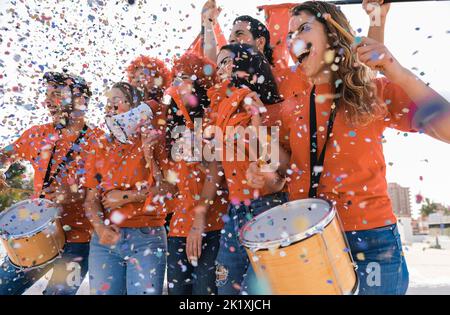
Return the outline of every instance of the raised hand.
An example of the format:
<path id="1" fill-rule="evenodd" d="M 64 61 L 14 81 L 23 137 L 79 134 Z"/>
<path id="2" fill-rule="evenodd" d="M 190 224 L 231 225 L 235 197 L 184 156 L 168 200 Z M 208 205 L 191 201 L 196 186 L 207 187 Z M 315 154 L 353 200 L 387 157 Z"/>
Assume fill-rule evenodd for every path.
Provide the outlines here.
<path id="1" fill-rule="evenodd" d="M 366 37 L 362 37 L 361 41 L 356 47 L 356 52 L 360 61 L 369 67 L 373 70 L 379 70 L 383 71 L 384 75 L 393 82 L 397 82 L 403 72 L 403 68 L 400 64 L 394 57 L 385 45 L 373 39 Z"/>

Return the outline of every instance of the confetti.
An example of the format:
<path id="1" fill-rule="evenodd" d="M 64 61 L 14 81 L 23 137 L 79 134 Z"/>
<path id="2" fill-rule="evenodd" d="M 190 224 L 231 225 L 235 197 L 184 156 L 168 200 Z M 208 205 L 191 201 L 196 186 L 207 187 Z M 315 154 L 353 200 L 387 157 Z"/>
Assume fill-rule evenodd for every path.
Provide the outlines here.
<path id="1" fill-rule="evenodd" d="M 305 231 L 309 228 L 311 223 L 310 224 L 309 218 L 301 216 L 303 217 L 298 217 L 294 219 L 293 226 L 296 231 L 300 232 Z"/>
<path id="2" fill-rule="evenodd" d="M 118 225 L 122 223 L 125 219 L 126 217 L 119 211 L 114 211 L 111 216 L 110 219 L 112 223 Z"/>
<path id="3" fill-rule="evenodd" d="M 362 261 L 366 260 L 365 259 L 365 257 L 364 253 L 360 252 L 356 254 L 356 256 L 357 260 Z"/>

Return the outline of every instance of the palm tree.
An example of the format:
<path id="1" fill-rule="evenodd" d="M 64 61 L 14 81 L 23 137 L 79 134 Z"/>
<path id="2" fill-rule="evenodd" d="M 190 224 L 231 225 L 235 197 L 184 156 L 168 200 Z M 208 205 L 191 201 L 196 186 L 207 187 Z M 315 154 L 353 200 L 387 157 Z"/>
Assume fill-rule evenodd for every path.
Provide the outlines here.
<path id="1" fill-rule="evenodd" d="M 19 190 L 13 190 L 18 189 L 28 190 L 32 191 L 32 181 L 24 181 L 23 176 L 26 172 L 26 167 L 19 163 L 13 163 L 5 173 L 5 176 L 8 184 L 12 189 L 6 189 L 0 192 L 0 212 L 9 207 L 13 204 L 21 200 L 26 199 L 30 197 L 31 193 L 24 192 Z"/>
<path id="2" fill-rule="evenodd" d="M 433 202 L 428 198 L 425 198 L 425 202 L 421 207 L 420 212 L 422 216 L 423 217 L 427 217 L 431 214 L 437 212 L 437 211 L 439 208 L 438 204 L 437 204 Z"/>

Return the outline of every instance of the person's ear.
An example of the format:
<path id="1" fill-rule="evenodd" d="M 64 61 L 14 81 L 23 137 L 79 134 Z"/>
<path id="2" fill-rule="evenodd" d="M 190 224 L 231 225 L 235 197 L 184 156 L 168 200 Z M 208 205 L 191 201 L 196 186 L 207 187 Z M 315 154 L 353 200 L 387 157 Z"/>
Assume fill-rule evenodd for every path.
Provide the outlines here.
<path id="1" fill-rule="evenodd" d="M 82 110 L 82 111 L 86 110 L 88 101 L 84 96 L 80 96 L 82 97 L 76 97 L 75 96 L 73 105 L 72 110 Z"/>
<path id="2" fill-rule="evenodd" d="M 264 37 L 260 37 L 256 39 L 256 46 L 259 52 L 262 52 L 260 53 L 264 54 L 264 48 L 266 44 L 266 39 Z"/>

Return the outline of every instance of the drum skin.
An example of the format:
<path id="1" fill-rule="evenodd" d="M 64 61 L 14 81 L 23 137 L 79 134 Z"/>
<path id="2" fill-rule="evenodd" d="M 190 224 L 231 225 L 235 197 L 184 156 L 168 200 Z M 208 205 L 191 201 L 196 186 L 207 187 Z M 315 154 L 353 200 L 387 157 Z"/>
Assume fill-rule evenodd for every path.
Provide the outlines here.
<path id="1" fill-rule="evenodd" d="M 253 267 L 258 277 L 267 281 L 271 289 L 271 294 L 314 295 L 331 295 L 354 294 L 357 287 L 357 278 L 354 266 L 341 229 L 337 216 L 330 222 L 321 233 L 315 234 L 303 240 L 289 246 L 270 249 L 258 250 L 254 252 L 247 248 L 246 249 Z"/>
<path id="2" fill-rule="evenodd" d="M 35 235 L 19 238 L 11 238 L 7 239 L 1 238 L 1 240 L 10 260 L 15 266 L 25 268 L 31 268 L 39 266 L 49 262 L 58 256 L 64 247 L 65 241 L 65 233 L 58 219 L 56 219 Z"/>

